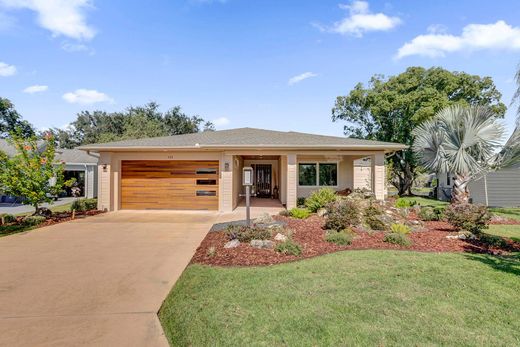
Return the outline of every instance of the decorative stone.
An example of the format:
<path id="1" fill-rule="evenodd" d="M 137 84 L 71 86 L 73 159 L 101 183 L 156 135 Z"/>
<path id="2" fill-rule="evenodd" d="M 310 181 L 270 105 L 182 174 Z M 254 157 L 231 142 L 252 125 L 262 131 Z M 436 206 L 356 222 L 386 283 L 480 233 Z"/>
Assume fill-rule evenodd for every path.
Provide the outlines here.
<path id="1" fill-rule="evenodd" d="M 278 241 L 282 241 L 283 242 L 287 240 L 287 236 L 280 233 L 277 233 L 274 238 L 274 240 Z"/>
<path id="2" fill-rule="evenodd" d="M 224 245 L 224 248 L 228 249 L 231 248 L 235 248 L 239 246 L 240 245 L 240 241 L 237 239 L 233 239 L 235 240 L 232 240 L 228 242 Z"/>
<path id="3" fill-rule="evenodd" d="M 262 215 L 255 219 L 255 223 L 260 224 L 270 224 L 274 222 L 273 218 L 267 213 L 263 213 Z"/>
<path id="4" fill-rule="evenodd" d="M 274 242 L 269 240 L 251 240 L 250 243 L 251 246 L 255 248 L 262 249 L 270 249 L 274 248 Z"/>
<path id="5" fill-rule="evenodd" d="M 328 214 L 328 211 L 324 208 L 320 208 L 319 210 L 318 208 L 317 215 L 320 217 L 322 217 Z"/>

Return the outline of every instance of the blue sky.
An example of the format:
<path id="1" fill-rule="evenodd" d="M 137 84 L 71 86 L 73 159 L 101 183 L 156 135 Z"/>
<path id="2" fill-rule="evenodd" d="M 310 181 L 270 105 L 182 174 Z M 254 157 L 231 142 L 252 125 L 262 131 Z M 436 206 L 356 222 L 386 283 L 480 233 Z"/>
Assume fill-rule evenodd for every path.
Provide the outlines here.
<path id="1" fill-rule="evenodd" d="M 0 0 L 0 96 L 10 98 L 23 116 L 38 127 L 61 127 L 74 120 L 77 111 L 98 109 L 113 111 L 155 100 L 164 109 L 179 105 L 190 115 L 197 114 L 216 123 L 219 129 L 247 126 L 338 135 L 342 134 L 342 124 L 331 122 L 330 115 L 336 96 L 347 94 L 357 82 L 366 82 L 375 73 L 390 75 L 402 72 L 409 66 L 441 66 L 447 69 L 492 76 L 503 96 L 503 101 L 508 105 L 515 88 L 513 78 L 520 56 L 520 1 L 514 1 L 323 1 L 181 0 L 177 1 L 23 0 Z M 515 115 L 512 109 L 506 116 L 507 127 L 512 128 Z"/>

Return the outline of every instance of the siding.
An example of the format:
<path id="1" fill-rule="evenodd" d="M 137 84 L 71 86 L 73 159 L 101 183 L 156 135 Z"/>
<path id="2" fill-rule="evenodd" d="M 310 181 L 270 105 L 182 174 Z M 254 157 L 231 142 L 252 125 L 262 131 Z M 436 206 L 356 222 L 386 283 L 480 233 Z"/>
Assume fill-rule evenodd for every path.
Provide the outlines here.
<path id="1" fill-rule="evenodd" d="M 488 202 L 489 206 L 510 207 L 515 207 L 520 206 L 520 168 L 512 168 L 490 173 L 487 176 L 487 182 Z M 483 178 L 470 184 L 469 187 L 473 203 L 486 204 L 485 187 L 485 182 Z"/>

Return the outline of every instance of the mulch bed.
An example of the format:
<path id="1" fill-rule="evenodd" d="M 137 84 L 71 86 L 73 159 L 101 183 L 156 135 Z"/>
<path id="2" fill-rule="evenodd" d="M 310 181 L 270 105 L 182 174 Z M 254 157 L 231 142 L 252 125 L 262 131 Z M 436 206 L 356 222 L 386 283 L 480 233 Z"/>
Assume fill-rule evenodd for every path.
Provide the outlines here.
<path id="1" fill-rule="evenodd" d="M 446 235 L 457 235 L 456 230 L 449 224 L 445 222 L 425 222 L 425 231 L 410 232 L 409 236 L 413 243 L 410 248 L 383 242 L 384 232 L 369 232 L 355 228 L 356 236 L 351 245 L 341 246 L 324 241 L 325 230 L 323 230 L 324 218 L 313 215 L 307 219 L 301 220 L 286 217 L 276 216 L 275 219 L 287 223 L 288 227 L 293 230 L 293 240 L 302 246 L 303 252 L 301 256 L 285 255 L 270 249 L 256 249 L 246 243 L 242 243 L 236 248 L 226 249 L 222 246 L 228 241 L 224 231 L 210 232 L 202 242 L 191 261 L 193 263 L 220 266 L 240 266 L 269 265 L 293 261 L 345 250 L 387 249 L 400 250 L 409 250 L 427 252 L 469 252 L 499 254 L 503 254 L 513 251 L 520 251 L 520 244 L 509 240 L 507 249 L 492 248 L 475 240 L 447 239 Z M 216 251 L 212 253 L 208 251 L 212 246 Z"/>

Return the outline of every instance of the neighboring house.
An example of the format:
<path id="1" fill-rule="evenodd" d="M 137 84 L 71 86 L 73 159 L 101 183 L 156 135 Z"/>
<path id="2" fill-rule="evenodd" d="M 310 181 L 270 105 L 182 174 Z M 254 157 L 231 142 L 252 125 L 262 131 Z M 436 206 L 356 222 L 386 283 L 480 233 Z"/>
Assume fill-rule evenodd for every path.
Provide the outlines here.
<path id="1" fill-rule="evenodd" d="M 98 156 L 93 154 L 88 154 L 83 151 L 75 149 L 66 149 L 56 148 L 56 160 L 65 162 L 64 171 L 65 179 L 75 178 L 82 197 L 93 198 L 97 196 L 97 177 L 98 173 L 97 170 Z M 8 156 L 12 156 L 16 154 L 16 149 L 7 142 L 6 140 L 0 139 L 0 150 L 7 154 Z M 8 202 L 14 198 L 5 196 L 0 193 L 0 202 Z M 66 189 L 65 196 L 71 196 L 70 188 Z M 37 145 L 40 146 L 43 142 L 38 142 Z"/>
<path id="2" fill-rule="evenodd" d="M 291 132 L 285 132 L 248 128 L 228 130 L 87 145 L 79 147 L 89 153 L 96 153 L 100 155 L 99 164 L 98 207 L 103 210 L 138 209 L 203 209 L 230 212 L 240 204 L 243 191 L 242 182 L 242 169 L 246 166 L 253 167 L 256 196 L 277 199 L 288 208 L 296 207 L 298 197 L 305 197 L 320 187 L 329 187 L 338 190 L 355 187 L 356 175 L 353 163 L 359 158 L 371 157 L 371 187 L 377 199 L 384 199 L 385 183 L 385 154 L 407 148 L 402 144 Z"/>
<path id="3" fill-rule="evenodd" d="M 470 182 L 469 187 L 471 201 L 474 203 L 483 204 L 494 207 L 516 207 L 520 206 L 520 165 L 514 168 L 504 169 L 494 172 L 489 173 L 484 177 L 478 180 Z M 440 200 L 451 200 L 451 190 L 453 186 L 454 174 L 443 173 L 438 175 L 438 196 Z"/>

